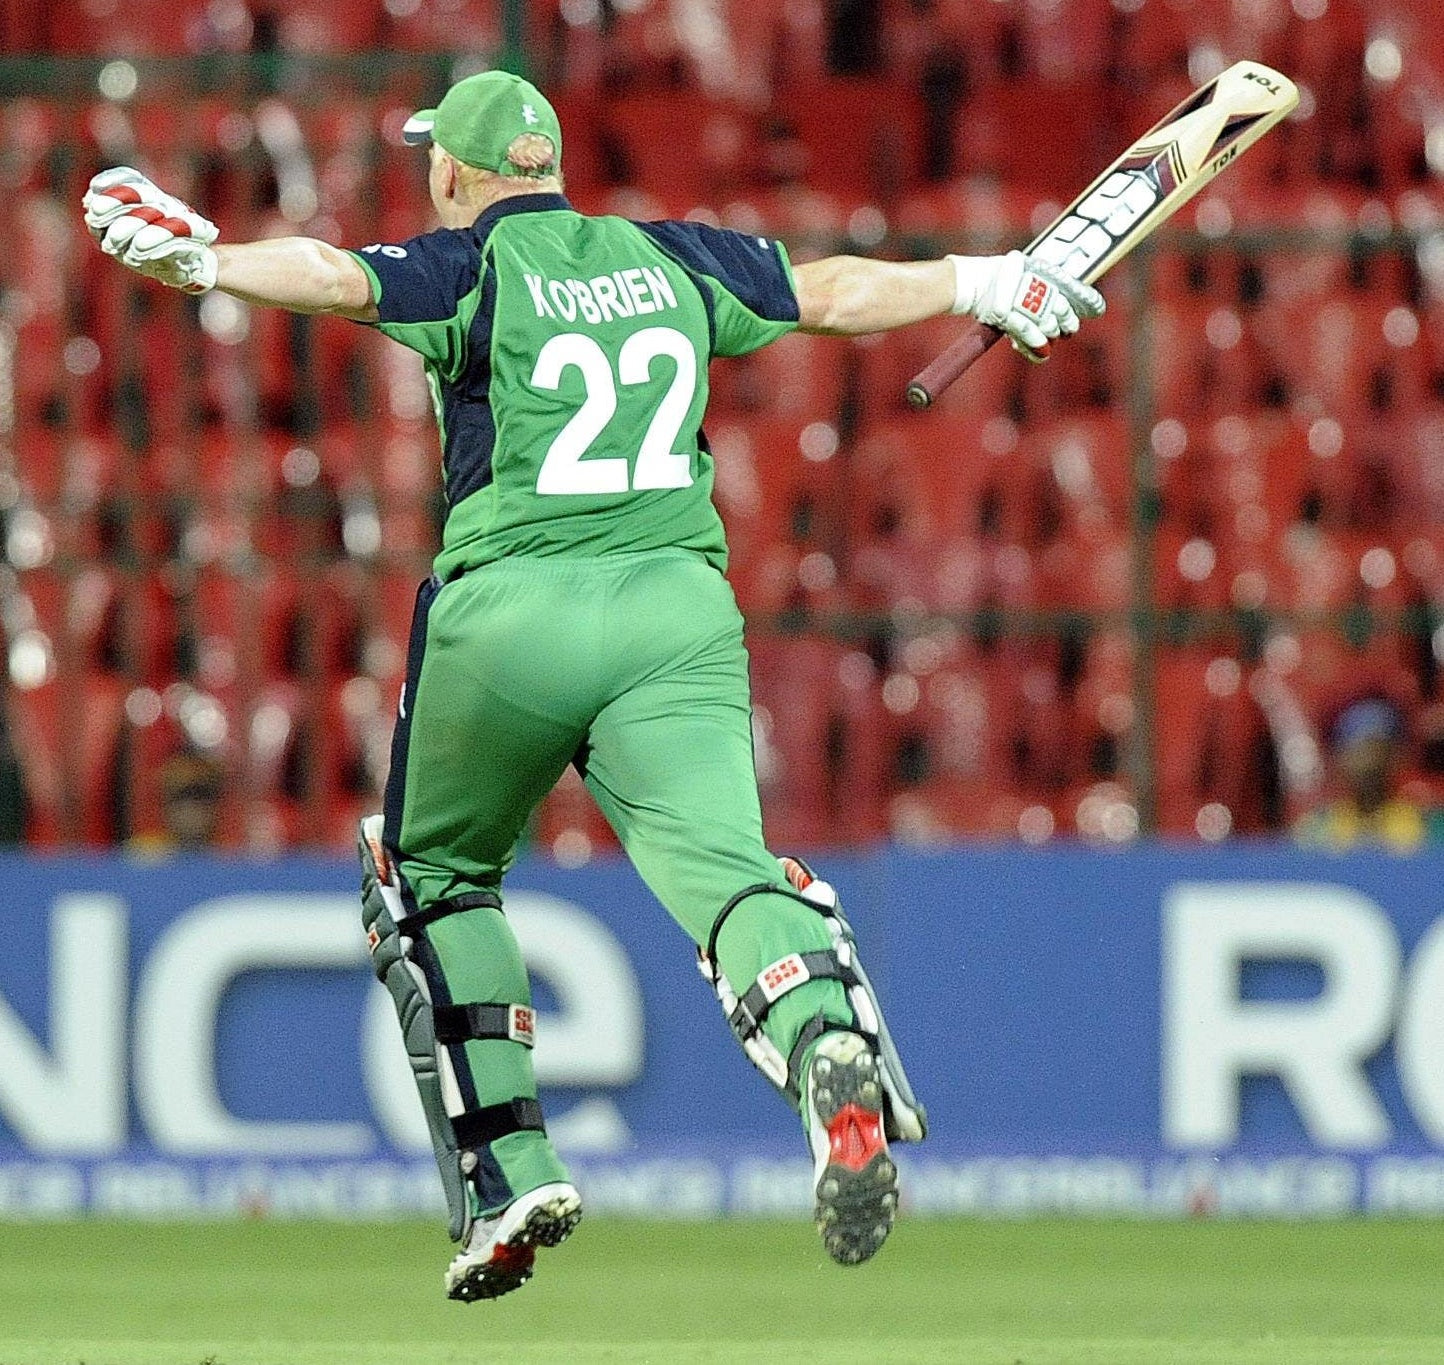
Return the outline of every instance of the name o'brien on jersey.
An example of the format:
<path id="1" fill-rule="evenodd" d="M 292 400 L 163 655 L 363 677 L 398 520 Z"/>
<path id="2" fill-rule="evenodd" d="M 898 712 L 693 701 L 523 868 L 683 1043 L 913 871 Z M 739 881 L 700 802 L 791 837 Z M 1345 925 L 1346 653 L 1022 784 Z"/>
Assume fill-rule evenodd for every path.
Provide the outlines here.
<path id="1" fill-rule="evenodd" d="M 588 323 L 599 324 L 611 321 L 614 317 L 627 318 L 678 308 L 678 299 L 664 270 L 659 267 L 645 266 L 619 270 L 585 280 L 573 278 L 558 280 L 527 273 L 523 275 L 539 317 L 575 322 L 579 316 Z"/>

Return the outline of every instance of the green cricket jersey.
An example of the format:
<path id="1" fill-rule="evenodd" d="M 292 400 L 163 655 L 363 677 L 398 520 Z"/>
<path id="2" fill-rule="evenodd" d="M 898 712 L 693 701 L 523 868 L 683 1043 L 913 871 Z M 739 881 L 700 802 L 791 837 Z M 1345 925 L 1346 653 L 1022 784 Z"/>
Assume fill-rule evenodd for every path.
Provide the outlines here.
<path id="1" fill-rule="evenodd" d="M 792 330 L 799 318 L 789 259 L 777 241 L 688 222 L 645 223 L 579 214 L 561 194 L 533 194 L 506 199 L 487 209 L 470 229 L 434 231 L 394 245 L 370 245 L 355 254 L 372 279 L 380 330 L 423 356 L 441 433 L 448 513 L 435 572 L 444 581 L 467 569 L 511 555 L 590 556 L 671 546 L 695 550 L 725 569 L 726 549 L 722 525 L 711 500 L 714 469 L 702 429 L 710 357 L 748 353 Z"/>

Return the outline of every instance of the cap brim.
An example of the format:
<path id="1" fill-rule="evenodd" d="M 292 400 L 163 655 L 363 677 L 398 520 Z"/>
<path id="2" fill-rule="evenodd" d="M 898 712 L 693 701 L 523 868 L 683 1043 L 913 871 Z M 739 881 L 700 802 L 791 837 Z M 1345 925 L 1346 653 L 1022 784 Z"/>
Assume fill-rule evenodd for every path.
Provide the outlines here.
<path id="1" fill-rule="evenodd" d="M 402 128 L 402 138 L 405 143 L 411 145 L 425 145 L 431 141 L 437 110 L 433 109 L 424 109 L 417 112 L 408 118 Z"/>

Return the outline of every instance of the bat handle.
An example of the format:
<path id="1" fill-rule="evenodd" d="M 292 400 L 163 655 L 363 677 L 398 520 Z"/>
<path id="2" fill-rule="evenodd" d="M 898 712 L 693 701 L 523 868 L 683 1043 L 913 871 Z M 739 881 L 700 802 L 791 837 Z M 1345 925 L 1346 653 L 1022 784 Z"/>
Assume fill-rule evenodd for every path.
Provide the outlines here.
<path id="1" fill-rule="evenodd" d="M 909 406 L 918 410 L 927 408 L 982 355 L 1004 336 L 1002 331 L 973 321 L 949 346 L 917 375 L 908 386 L 906 395 Z"/>

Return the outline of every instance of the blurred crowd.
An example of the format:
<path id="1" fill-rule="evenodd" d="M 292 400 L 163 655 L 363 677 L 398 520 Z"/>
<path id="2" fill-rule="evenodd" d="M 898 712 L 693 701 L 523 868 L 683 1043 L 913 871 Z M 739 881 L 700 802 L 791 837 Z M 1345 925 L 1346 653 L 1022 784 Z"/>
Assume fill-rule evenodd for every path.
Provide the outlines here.
<path id="1" fill-rule="evenodd" d="M 691 217 L 782 235 L 797 260 L 842 249 L 906 256 L 1019 245 L 1153 119 L 1231 60 L 1254 56 L 1290 73 L 1305 92 L 1301 110 L 1180 214 L 1175 229 L 1109 279 L 1109 317 L 1040 371 L 993 354 L 923 418 L 902 406 L 904 384 L 952 335 L 946 322 L 857 343 L 799 336 L 715 369 L 710 435 L 738 596 L 751 621 L 757 752 L 772 840 L 779 844 L 903 840 L 1286 836 L 1335 847 L 1366 837 L 1404 848 L 1430 840 L 1444 775 L 1444 33 L 1427 0 L 788 0 L 570 0 L 515 8 L 474 0 L 262 4 L 236 0 L 0 0 L 0 232 L 0 620 L 8 649 L 0 762 L 0 837 L 137 849 L 339 847 L 378 798 L 411 608 L 438 527 L 437 451 L 425 385 L 412 357 L 356 326 L 251 311 L 224 296 L 181 299 L 105 268 L 79 227 L 79 193 L 99 166 L 132 163 L 194 200 L 233 238 L 301 231 L 349 245 L 400 239 L 427 226 L 423 161 L 400 143 L 400 123 L 457 75 L 512 55 L 553 95 L 563 119 L 569 194 L 582 209 Z M 562 861 L 582 861 L 611 838 L 579 781 L 566 779 L 542 809 L 532 838 Z"/>

